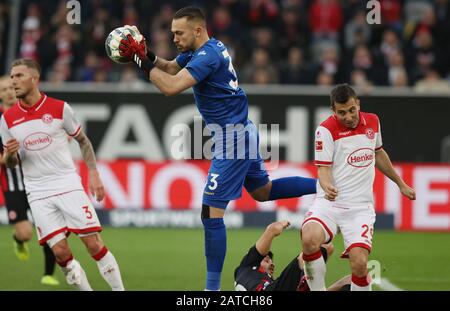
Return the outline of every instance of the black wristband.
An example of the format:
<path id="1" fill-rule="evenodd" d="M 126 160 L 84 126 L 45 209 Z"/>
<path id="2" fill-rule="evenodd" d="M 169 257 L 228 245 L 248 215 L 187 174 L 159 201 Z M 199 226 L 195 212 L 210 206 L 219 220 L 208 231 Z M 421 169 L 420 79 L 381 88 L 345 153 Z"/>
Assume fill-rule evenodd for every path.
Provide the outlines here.
<path id="1" fill-rule="evenodd" d="M 156 62 L 157 58 L 157 57 L 151 50 L 147 50 L 147 54 L 146 55 L 150 61 L 154 64 Z"/>
<path id="2" fill-rule="evenodd" d="M 153 70 L 154 66 L 153 62 L 148 59 L 150 58 L 145 58 L 141 59 L 137 54 L 134 54 L 133 59 L 134 62 L 148 75 L 152 68 Z"/>

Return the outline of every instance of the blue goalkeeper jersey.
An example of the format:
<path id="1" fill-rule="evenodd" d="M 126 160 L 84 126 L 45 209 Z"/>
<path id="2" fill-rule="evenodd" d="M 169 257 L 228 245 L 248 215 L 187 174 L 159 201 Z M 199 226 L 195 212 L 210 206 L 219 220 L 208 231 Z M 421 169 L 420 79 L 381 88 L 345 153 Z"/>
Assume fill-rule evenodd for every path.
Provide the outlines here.
<path id="1" fill-rule="evenodd" d="M 211 166 L 208 173 L 208 178 L 203 195 L 203 204 L 219 208 L 226 208 L 228 202 L 241 196 L 243 185 L 250 192 L 270 182 L 259 152 L 259 139 L 256 126 L 248 120 L 248 100 L 243 90 L 238 86 L 238 82 L 231 58 L 223 43 L 212 38 L 196 51 L 181 53 L 176 59 L 179 66 L 187 69 L 197 82 L 193 87 L 196 104 L 200 113 L 213 135 L 213 157 Z M 223 135 L 221 138 L 219 132 Z"/>
<path id="2" fill-rule="evenodd" d="M 198 83 L 193 88 L 197 107 L 207 125 L 216 124 L 223 128 L 228 124 L 232 125 L 241 124 L 245 126 L 248 122 L 248 101 L 244 92 L 238 85 L 237 76 L 232 64 L 232 60 L 225 46 L 221 41 L 211 38 L 201 47 L 197 50 L 182 53 L 177 56 L 176 60 L 179 66 L 188 70 Z"/>

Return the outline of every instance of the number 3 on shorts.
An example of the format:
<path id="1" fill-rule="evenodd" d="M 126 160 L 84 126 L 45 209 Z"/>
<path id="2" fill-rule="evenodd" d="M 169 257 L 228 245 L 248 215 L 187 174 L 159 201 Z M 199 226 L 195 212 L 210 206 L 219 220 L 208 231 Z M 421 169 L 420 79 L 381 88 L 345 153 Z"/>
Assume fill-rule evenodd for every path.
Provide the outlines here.
<path id="1" fill-rule="evenodd" d="M 92 214 L 90 210 L 89 212 L 89 206 L 85 206 L 81 207 L 83 208 L 86 214 L 86 218 L 88 219 L 92 219 Z"/>
<path id="2" fill-rule="evenodd" d="M 215 190 L 217 188 L 218 184 L 217 179 L 219 175 L 219 174 L 210 173 L 211 178 L 210 179 L 210 183 L 213 183 L 207 187 L 210 189 L 211 190 Z"/>

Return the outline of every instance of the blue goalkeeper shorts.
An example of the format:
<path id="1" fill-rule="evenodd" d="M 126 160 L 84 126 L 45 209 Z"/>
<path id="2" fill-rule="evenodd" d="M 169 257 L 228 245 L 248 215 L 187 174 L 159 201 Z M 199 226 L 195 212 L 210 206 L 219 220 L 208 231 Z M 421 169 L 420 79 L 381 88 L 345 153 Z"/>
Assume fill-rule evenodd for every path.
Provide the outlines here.
<path id="1" fill-rule="evenodd" d="M 264 163 L 257 149 L 255 159 L 223 159 L 213 158 L 208 174 L 207 181 L 204 189 L 203 198 L 203 204 L 213 207 L 226 209 L 228 201 L 241 198 L 243 185 L 249 193 L 265 185 L 270 181 Z M 249 140 L 256 139 L 259 150 L 259 138 L 255 127 L 251 132 Z"/>

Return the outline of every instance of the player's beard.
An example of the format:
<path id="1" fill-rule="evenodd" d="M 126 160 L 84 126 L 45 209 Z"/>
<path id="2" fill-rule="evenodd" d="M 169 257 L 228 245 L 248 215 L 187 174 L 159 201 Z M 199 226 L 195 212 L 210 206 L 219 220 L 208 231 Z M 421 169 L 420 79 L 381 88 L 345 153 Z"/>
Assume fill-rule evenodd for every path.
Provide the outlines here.
<path id="1" fill-rule="evenodd" d="M 16 98 L 18 99 L 22 99 L 24 98 L 29 94 L 30 90 L 26 90 L 26 91 L 22 89 L 18 90 L 20 91 L 15 91 Z"/>

